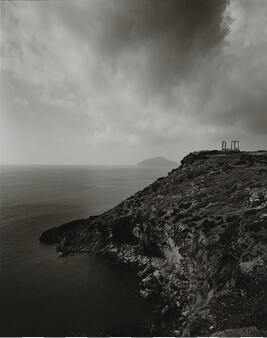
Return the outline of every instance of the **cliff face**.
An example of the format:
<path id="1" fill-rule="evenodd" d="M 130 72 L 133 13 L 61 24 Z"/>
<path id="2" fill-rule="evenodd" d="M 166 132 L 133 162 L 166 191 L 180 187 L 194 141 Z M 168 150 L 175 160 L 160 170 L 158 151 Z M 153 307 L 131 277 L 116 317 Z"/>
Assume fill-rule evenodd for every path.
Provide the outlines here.
<path id="1" fill-rule="evenodd" d="M 183 336 L 220 335 L 267 335 L 266 266 L 267 250 L 266 246 L 267 204 L 267 152 L 237 152 L 203 151 L 187 155 L 181 162 L 181 166 L 124 201 L 102 215 L 72 222 L 62 226 L 45 231 L 39 240 L 57 244 L 57 250 L 65 254 L 72 252 L 100 253 L 110 255 L 117 260 L 138 266 L 141 282 L 140 295 L 146 299 L 155 298 L 157 303 L 155 311 L 156 320 L 151 325 L 151 334 Z"/>

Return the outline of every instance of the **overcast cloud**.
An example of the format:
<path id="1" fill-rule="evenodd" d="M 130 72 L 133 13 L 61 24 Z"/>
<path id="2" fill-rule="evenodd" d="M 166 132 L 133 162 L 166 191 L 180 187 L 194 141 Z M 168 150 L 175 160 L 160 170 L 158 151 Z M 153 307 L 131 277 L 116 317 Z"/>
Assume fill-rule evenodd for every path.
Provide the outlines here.
<path id="1" fill-rule="evenodd" d="M 228 0 L 98 0 L 74 1 L 17 1 L 1 2 L 1 97 L 1 163 L 132 164 L 149 157 L 161 155 L 174 160 L 179 160 L 189 151 L 220 148 L 221 141 L 238 139 L 243 150 L 267 148 L 267 61 L 267 0 Z"/>

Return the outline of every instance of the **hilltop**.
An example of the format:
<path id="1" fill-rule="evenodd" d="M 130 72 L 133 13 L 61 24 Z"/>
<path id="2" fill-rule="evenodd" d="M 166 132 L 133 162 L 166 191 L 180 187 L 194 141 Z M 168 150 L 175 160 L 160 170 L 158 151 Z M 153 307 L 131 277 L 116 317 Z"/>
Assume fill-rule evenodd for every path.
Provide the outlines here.
<path id="1" fill-rule="evenodd" d="M 178 167 L 178 163 L 177 163 L 173 161 L 168 160 L 161 156 L 157 157 L 156 157 L 144 160 L 136 164 L 139 166 L 144 167 L 165 167 L 174 168 Z"/>
<path id="2" fill-rule="evenodd" d="M 267 211 L 267 152 L 263 151 L 258 152 L 218 151 L 193 152 L 183 158 L 179 167 L 122 202 L 112 209 L 98 216 L 92 216 L 87 219 L 74 221 L 56 228 L 49 229 L 42 234 L 40 241 L 57 244 L 57 249 L 63 256 L 72 253 L 90 253 L 107 255 L 118 261 L 136 266 L 140 277 L 140 295 L 149 301 L 153 299 L 155 303 L 154 320 L 145 335 L 186 336 L 267 336 L 267 319 L 266 281 L 267 273 L 266 260 L 267 256 L 266 239 Z"/>

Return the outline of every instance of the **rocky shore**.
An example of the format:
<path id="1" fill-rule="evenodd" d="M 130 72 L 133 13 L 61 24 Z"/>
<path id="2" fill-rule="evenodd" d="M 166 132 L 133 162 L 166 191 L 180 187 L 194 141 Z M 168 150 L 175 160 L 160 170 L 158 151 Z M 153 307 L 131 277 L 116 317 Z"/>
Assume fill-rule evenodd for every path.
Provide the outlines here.
<path id="1" fill-rule="evenodd" d="M 266 293 L 267 269 L 266 265 L 267 251 L 266 243 L 267 207 L 267 152 L 214 151 L 192 152 L 184 158 L 178 168 L 173 170 L 165 177 L 160 178 L 150 185 L 101 215 L 71 222 L 43 232 L 39 241 L 57 244 L 57 250 L 63 255 L 74 253 L 84 253 L 108 255 L 118 261 L 136 266 L 140 280 L 140 296 L 155 302 L 154 319 L 149 330 L 151 335 L 180 336 L 267 336 L 267 304 Z"/>

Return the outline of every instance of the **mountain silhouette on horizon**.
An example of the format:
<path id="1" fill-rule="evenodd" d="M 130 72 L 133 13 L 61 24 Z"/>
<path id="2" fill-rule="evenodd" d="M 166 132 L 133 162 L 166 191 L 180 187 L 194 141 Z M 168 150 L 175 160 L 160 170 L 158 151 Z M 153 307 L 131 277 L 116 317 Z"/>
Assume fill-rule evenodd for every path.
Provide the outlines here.
<path id="1" fill-rule="evenodd" d="M 178 163 L 173 161 L 171 161 L 167 159 L 162 156 L 159 156 L 157 157 L 146 159 L 142 161 L 137 163 L 138 166 L 147 167 L 172 167 L 174 168 L 178 166 Z"/>

